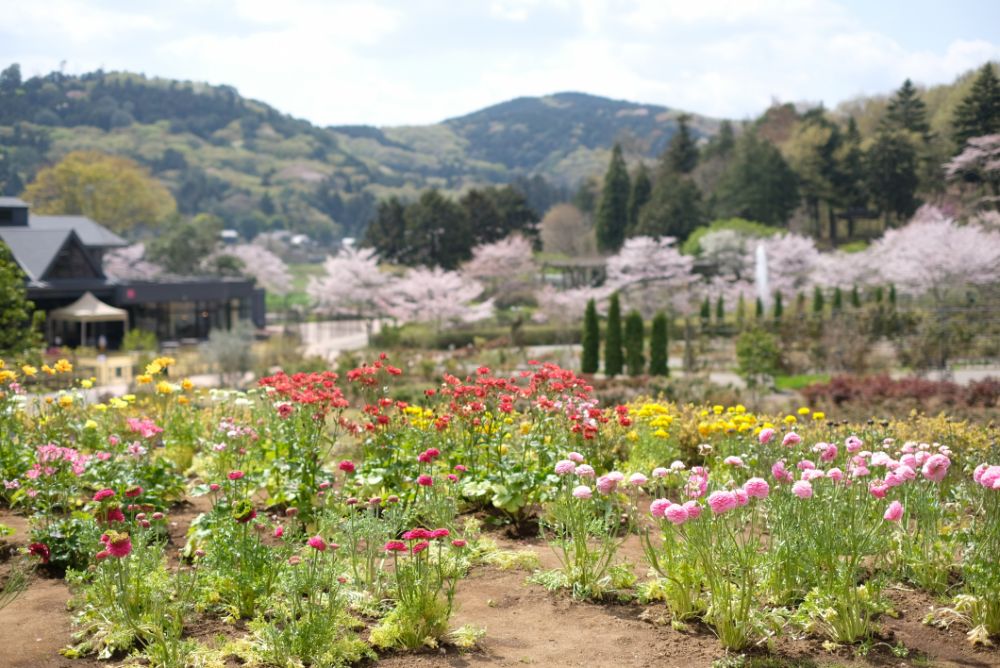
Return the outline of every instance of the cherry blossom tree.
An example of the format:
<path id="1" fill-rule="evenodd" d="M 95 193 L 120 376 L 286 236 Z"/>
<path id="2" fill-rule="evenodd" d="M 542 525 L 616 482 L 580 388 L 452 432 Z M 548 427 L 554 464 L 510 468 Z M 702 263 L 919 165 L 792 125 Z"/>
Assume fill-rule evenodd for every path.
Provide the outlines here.
<path id="1" fill-rule="evenodd" d="M 485 283 L 488 293 L 510 292 L 532 282 L 537 269 L 533 259 L 531 243 L 521 235 L 511 235 L 496 242 L 480 245 L 473 249 L 473 256 L 461 269 L 462 274 Z"/>
<path id="2" fill-rule="evenodd" d="M 676 239 L 672 237 L 633 237 L 626 240 L 620 251 L 608 260 L 606 285 L 613 290 L 619 291 L 630 308 L 637 308 L 648 318 L 668 304 L 680 312 L 688 312 L 695 296 L 691 289 L 698 279 L 692 272 L 694 261 L 692 257 L 681 254 L 675 245 Z"/>
<path id="3" fill-rule="evenodd" d="M 583 287 L 564 290 L 560 290 L 551 285 L 546 285 L 534 293 L 539 307 L 533 319 L 540 322 L 550 322 L 568 327 L 574 325 L 582 320 L 587 302 L 593 298 L 599 305 L 611 295 L 613 289 L 607 286 L 595 287 Z"/>
<path id="4" fill-rule="evenodd" d="M 383 308 L 382 291 L 391 287 L 395 279 L 389 274 L 380 270 L 376 249 L 344 248 L 336 256 L 328 257 L 324 264 L 325 275 L 311 278 L 307 286 L 307 294 L 314 300 L 319 311 L 334 315 L 351 315 L 365 320 L 370 335 L 374 318 L 384 314 Z"/>
<path id="5" fill-rule="evenodd" d="M 982 199 L 986 203 L 992 203 L 995 209 L 1000 210 L 1000 134 L 992 134 L 969 139 L 961 153 L 944 165 L 947 179 L 980 185 L 988 189 L 990 195 Z"/>
<path id="6" fill-rule="evenodd" d="M 253 243 L 251 244 L 240 244 L 221 248 L 212 253 L 204 262 L 209 265 L 225 255 L 234 258 L 241 264 L 240 271 L 244 276 L 253 278 L 259 286 L 272 293 L 281 296 L 287 295 L 292 290 L 292 277 L 287 265 L 279 256 L 264 246 Z"/>
<path id="7" fill-rule="evenodd" d="M 401 322 L 432 322 L 439 331 L 443 324 L 455 322 L 474 322 L 490 316 L 493 310 L 492 299 L 476 304 L 472 303 L 484 293 L 482 284 L 455 271 L 447 271 L 440 268 L 417 267 L 407 271 L 403 278 L 379 289 L 377 300 L 383 312 Z"/>
<path id="8" fill-rule="evenodd" d="M 812 239 L 799 235 L 788 233 L 761 239 L 767 257 L 768 279 L 770 292 L 780 292 L 786 296 L 791 296 L 814 285 L 813 273 L 821 256 Z M 750 267 L 754 266 L 757 244 L 749 244 L 747 257 Z M 748 280 L 753 280 L 752 272 Z"/>
<path id="9" fill-rule="evenodd" d="M 145 259 L 146 249 L 144 243 L 137 243 L 132 245 L 109 252 L 103 257 L 103 267 L 105 274 L 108 278 L 119 280 L 148 281 L 155 280 L 164 273 L 164 268 Z"/>

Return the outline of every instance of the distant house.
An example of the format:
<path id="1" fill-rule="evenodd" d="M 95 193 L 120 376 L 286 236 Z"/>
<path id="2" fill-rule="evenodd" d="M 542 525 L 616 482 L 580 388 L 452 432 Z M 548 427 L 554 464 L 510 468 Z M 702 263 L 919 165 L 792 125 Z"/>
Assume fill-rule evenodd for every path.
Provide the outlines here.
<path id="1" fill-rule="evenodd" d="M 173 277 L 148 281 L 118 280 L 107 277 L 103 269 L 104 254 L 109 250 L 127 246 L 126 241 L 106 228 L 83 216 L 44 216 L 31 214 L 26 203 L 16 198 L 0 197 L 0 238 L 9 248 L 27 278 L 27 293 L 38 309 L 48 313 L 74 302 L 88 292 L 104 303 L 128 311 L 130 327 L 154 332 L 161 342 L 184 342 L 205 339 L 212 328 L 230 328 L 238 321 L 248 321 L 258 327 L 265 326 L 264 290 L 256 287 L 251 280 L 210 277 Z M 68 345 L 95 345 L 101 337 L 113 348 L 119 344 L 125 330 L 121 323 L 109 322 L 86 330 L 86 341 L 80 341 L 80 330 L 71 323 L 52 322 L 46 331 L 50 342 Z"/>

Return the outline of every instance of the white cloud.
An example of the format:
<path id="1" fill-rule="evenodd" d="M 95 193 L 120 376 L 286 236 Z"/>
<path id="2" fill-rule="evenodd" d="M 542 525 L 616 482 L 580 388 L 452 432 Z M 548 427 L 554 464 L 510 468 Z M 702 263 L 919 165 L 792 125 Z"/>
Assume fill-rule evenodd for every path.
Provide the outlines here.
<path id="1" fill-rule="evenodd" d="M 156 17 L 132 11 L 108 10 L 91 6 L 72 0 L 48 0 L 44 2 L 25 0 L 20 2 L 7 3 L 3 8 L 4 23 L 15 27 L 22 34 L 54 38 L 61 41 L 67 40 L 76 45 L 91 43 L 95 40 L 112 38 L 126 31 L 149 31 L 154 32 L 167 30 L 170 26 Z"/>

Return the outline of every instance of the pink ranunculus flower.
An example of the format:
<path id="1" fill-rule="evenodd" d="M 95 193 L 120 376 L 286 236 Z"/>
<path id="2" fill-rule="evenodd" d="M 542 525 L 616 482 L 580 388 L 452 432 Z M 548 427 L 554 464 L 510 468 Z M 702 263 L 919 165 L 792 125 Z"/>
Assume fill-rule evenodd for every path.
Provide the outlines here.
<path id="1" fill-rule="evenodd" d="M 770 491 L 770 487 L 766 480 L 758 477 L 754 477 L 749 479 L 744 483 L 743 488 L 747 495 L 754 498 L 764 499 L 768 497 Z"/>
<path id="2" fill-rule="evenodd" d="M 774 437 L 776 432 L 773 428 L 765 428 L 760 431 L 758 435 L 758 440 L 760 444 L 766 444 L 770 442 Z"/>
<path id="3" fill-rule="evenodd" d="M 579 499 L 590 499 L 592 496 L 592 491 L 590 487 L 586 485 L 579 485 L 574 488 L 572 492 L 573 496 Z"/>
<path id="4" fill-rule="evenodd" d="M 666 478 L 669 474 L 669 470 L 664 467 L 658 467 L 653 469 L 651 473 L 652 477 L 657 478 Z"/>
<path id="5" fill-rule="evenodd" d="M 894 500 L 889 505 L 883 516 L 886 521 L 897 522 L 902 518 L 904 511 L 902 504 L 898 501 Z"/>
<path id="6" fill-rule="evenodd" d="M 684 506 L 679 504 L 670 504 L 665 510 L 664 517 L 673 524 L 678 525 L 683 524 L 689 517 L 688 512 Z"/>
<path id="7" fill-rule="evenodd" d="M 613 481 L 617 484 L 622 482 L 626 479 L 623 473 L 618 471 L 612 471 L 605 475 L 609 479 Z"/>
<path id="8" fill-rule="evenodd" d="M 113 497 L 117 494 L 115 491 L 109 488 L 104 488 L 95 493 L 93 499 L 96 502 L 100 502 Z"/>
<path id="9" fill-rule="evenodd" d="M 899 459 L 899 463 L 903 464 L 915 469 L 919 466 L 917 456 L 913 454 L 903 454 Z"/>
<path id="10" fill-rule="evenodd" d="M 741 507 L 747 505 L 749 501 L 749 496 L 745 490 L 741 488 L 737 488 L 732 492 L 736 497 L 738 506 Z"/>
<path id="11" fill-rule="evenodd" d="M 817 469 L 808 469 L 803 471 L 800 477 L 801 479 L 806 481 L 811 482 L 815 480 L 824 478 L 826 474 L 823 470 Z"/>
<path id="12" fill-rule="evenodd" d="M 581 464 L 576 467 L 575 473 L 578 477 L 582 478 L 589 477 L 591 478 L 595 476 L 595 472 L 592 466 L 585 464 Z"/>
<path id="13" fill-rule="evenodd" d="M 946 475 L 951 462 L 949 458 L 945 455 L 939 453 L 930 456 L 924 463 L 920 473 L 927 479 L 937 483 L 941 482 Z"/>
<path id="14" fill-rule="evenodd" d="M 816 468 L 814 463 L 810 460 L 802 460 L 796 464 L 796 468 L 800 470 L 808 470 Z"/>
<path id="15" fill-rule="evenodd" d="M 826 477 L 827 477 L 835 482 L 840 482 L 844 476 L 843 471 L 839 468 L 835 467 L 827 470 Z"/>
<path id="16" fill-rule="evenodd" d="M 739 501 L 735 493 L 728 491 L 719 490 L 709 495 L 707 502 L 713 513 L 719 515 L 738 507 Z"/>
<path id="17" fill-rule="evenodd" d="M 888 466 L 893 463 L 892 459 L 886 452 L 879 451 L 872 454 L 870 461 L 870 465 L 873 467 L 884 466 Z"/>
<path id="18" fill-rule="evenodd" d="M 688 514 L 688 519 L 691 520 L 697 519 L 700 517 L 702 509 L 700 504 L 695 500 L 688 500 L 683 505 Z"/>
<path id="19" fill-rule="evenodd" d="M 1000 489 L 1000 466 L 996 465 L 988 465 L 981 472 L 978 480 L 979 484 L 987 489 Z"/>
<path id="20" fill-rule="evenodd" d="M 632 485 L 638 487 L 645 485 L 648 481 L 647 477 L 644 474 L 636 472 L 629 476 L 628 482 Z"/>
<path id="21" fill-rule="evenodd" d="M 786 447 L 793 447 L 799 444 L 802 440 L 800 436 L 794 432 L 789 432 L 782 438 L 782 445 Z"/>
<path id="22" fill-rule="evenodd" d="M 772 466 L 771 469 L 772 476 L 779 482 L 791 483 L 794 479 L 791 473 L 785 468 L 785 459 L 777 460 Z"/>
<path id="23" fill-rule="evenodd" d="M 813 489 L 811 483 L 805 480 L 798 480 L 792 487 L 792 492 L 801 499 L 807 499 L 813 497 Z"/>
<path id="24" fill-rule="evenodd" d="M 652 501 L 650 505 L 650 514 L 655 518 L 660 519 L 664 517 L 666 509 L 672 504 L 668 499 L 659 498 Z"/>
<path id="25" fill-rule="evenodd" d="M 245 476 L 244 472 L 240 470 L 233 470 L 228 475 L 229 480 L 233 480 L 233 481 L 241 479 Z"/>
<path id="26" fill-rule="evenodd" d="M 845 439 L 845 447 L 848 453 L 854 453 L 860 450 L 863 446 L 863 442 L 857 436 L 853 435 Z"/>
<path id="27" fill-rule="evenodd" d="M 882 499 L 886 496 L 890 487 L 886 482 L 876 480 L 871 482 L 869 485 L 869 493 L 876 498 Z"/>
<path id="28" fill-rule="evenodd" d="M 724 459 L 724 463 L 727 465 L 732 466 L 739 468 L 744 468 L 745 465 L 741 457 L 735 456 L 729 456 Z"/>
<path id="29" fill-rule="evenodd" d="M 838 453 L 838 449 L 836 445 L 830 443 L 824 448 L 820 454 L 820 460 L 824 462 L 830 462 L 836 459 Z"/>
<path id="30" fill-rule="evenodd" d="M 562 476 L 572 474 L 576 469 L 576 465 L 573 461 L 566 459 L 557 461 L 554 467 L 554 471 L 557 475 Z"/>
<path id="31" fill-rule="evenodd" d="M 426 487 L 433 486 L 433 479 L 431 475 L 426 474 L 422 474 L 418 476 L 417 481 L 418 485 Z"/>
<path id="32" fill-rule="evenodd" d="M 309 538 L 307 544 L 318 551 L 322 552 L 327 549 L 327 544 L 321 536 L 317 535 Z"/>
<path id="33" fill-rule="evenodd" d="M 571 461 L 577 464 L 583 463 L 585 460 L 584 456 L 581 453 L 573 451 L 573 452 L 568 453 L 567 458 Z"/>

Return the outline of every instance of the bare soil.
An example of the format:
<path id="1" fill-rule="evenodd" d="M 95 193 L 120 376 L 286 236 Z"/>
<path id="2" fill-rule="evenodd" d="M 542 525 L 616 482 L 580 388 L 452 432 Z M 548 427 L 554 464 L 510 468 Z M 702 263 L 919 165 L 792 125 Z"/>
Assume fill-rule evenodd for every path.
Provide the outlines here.
<path id="1" fill-rule="evenodd" d="M 527 583 L 525 571 L 502 571 L 492 567 L 477 567 L 458 587 L 454 627 L 469 624 L 487 630 L 478 650 L 462 652 L 450 647 L 418 653 L 399 653 L 384 655 L 377 664 L 389 668 L 433 668 L 479 666 L 609 667 L 706 668 L 726 654 L 708 628 L 696 625 L 684 632 L 648 620 L 664 616 L 662 607 L 627 604 L 578 602 Z M 923 615 L 939 603 L 923 592 L 895 589 L 888 592 L 900 616 L 883 619 L 883 635 L 866 657 L 858 657 L 851 647 L 828 653 L 817 639 L 782 637 L 769 655 L 768 668 L 796 666 L 938 666 L 948 668 L 977 668 L 1000 667 L 1000 649 L 973 649 L 967 642 L 962 629 L 941 630 L 922 624 Z M 64 658 L 58 652 L 71 641 L 71 617 L 66 607 L 71 593 L 62 580 L 36 575 L 27 590 L 0 613 L 0 668 L 88 668 L 115 666 L 119 662 Z M 175 509 L 170 515 L 170 538 L 174 547 L 182 546 L 188 525 L 204 508 L 196 499 Z M 558 565 L 554 553 L 539 539 L 514 540 L 495 537 L 504 548 L 536 550 L 545 569 Z M 27 544 L 27 524 L 24 519 L 0 509 L 0 522 L 16 529 L 16 535 L 0 542 L 0 556 L 13 547 Z M 212 620 L 195 620 L 189 629 L 191 636 L 206 639 L 225 630 Z M 620 552 L 644 576 L 639 542 L 630 537 Z M 905 659 L 895 656 L 890 649 L 900 643 L 911 651 Z"/>

